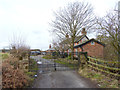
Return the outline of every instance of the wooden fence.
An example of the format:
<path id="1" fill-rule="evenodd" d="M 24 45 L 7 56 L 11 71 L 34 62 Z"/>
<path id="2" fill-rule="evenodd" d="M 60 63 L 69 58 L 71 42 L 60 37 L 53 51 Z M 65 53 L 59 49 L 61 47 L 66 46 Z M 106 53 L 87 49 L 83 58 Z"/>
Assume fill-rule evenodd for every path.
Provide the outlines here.
<path id="1" fill-rule="evenodd" d="M 91 68 L 101 72 L 105 73 L 109 75 L 112 75 L 116 77 L 120 77 L 119 71 L 120 71 L 120 68 L 119 70 L 118 65 L 120 64 L 120 62 L 116 61 L 107 61 L 94 58 L 90 57 L 87 58 L 89 58 L 88 62 L 88 66 L 91 67 Z"/>

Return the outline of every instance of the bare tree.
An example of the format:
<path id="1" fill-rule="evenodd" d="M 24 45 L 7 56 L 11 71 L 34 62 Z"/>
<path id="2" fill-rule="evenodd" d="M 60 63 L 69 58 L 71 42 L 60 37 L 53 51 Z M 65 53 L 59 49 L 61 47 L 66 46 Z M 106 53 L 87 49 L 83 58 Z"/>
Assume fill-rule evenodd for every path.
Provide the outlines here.
<path id="1" fill-rule="evenodd" d="M 55 41 L 54 39 L 52 42 L 53 46 L 56 51 L 60 51 L 60 49 L 59 42 L 61 41 L 57 40 Z"/>
<path id="2" fill-rule="evenodd" d="M 109 39 L 109 44 L 110 44 L 112 49 L 112 46 L 115 50 L 117 54 L 119 50 L 118 49 L 118 13 L 114 11 L 112 11 L 108 13 L 105 17 L 96 19 L 96 24 L 97 24 L 96 28 L 97 26 L 98 33 L 102 34 L 103 38 L 100 39 L 105 39 L 101 41 L 104 41 L 104 43 L 108 44 L 107 43 L 105 40 L 107 39 L 108 41 Z"/>
<path id="3" fill-rule="evenodd" d="M 90 29 L 93 25 L 94 17 L 92 13 L 93 11 L 93 9 L 90 4 L 86 3 L 88 4 L 86 4 L 82 2 L 72 2 L 74 3 L 70 3 L 65 7 L 54 13 L 55 15 L 55 21 L 54 19 L 51 23 L 52 27 L 52 32 L 53 32 L 59 37 L 62 39 L 66 37 L 66 34 L 68 34 L 70 39 L 68 39 L 69 44 L 71 48 L 72 53 L 74 50 L 74 43 L 75 39 L 80 33 L 82 29 L 82 28 L 86 28 L 86 30 L 90 30 Z"/>
<path id="4" fill-rule="evenodd" d="M 19 58 L 20 59 L 24 59 L 22 58 L 26 57 L 30 50 L 30 47 L 27 45 L 25 40 L 22 35 L 20 36 L 13 35 L 13 36 L 10 41 L 10 49 L 11 47 L 10 53 L 15 57 Z"/>

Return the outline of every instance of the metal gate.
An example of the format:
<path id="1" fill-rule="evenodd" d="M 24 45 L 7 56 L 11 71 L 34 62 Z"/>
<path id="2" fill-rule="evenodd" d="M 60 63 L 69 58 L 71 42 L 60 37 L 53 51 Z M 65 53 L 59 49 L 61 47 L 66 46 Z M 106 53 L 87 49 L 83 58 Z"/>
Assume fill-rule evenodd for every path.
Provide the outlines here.
<path id="1" fill-rule="evenodd" d="M 50 52 L 48 53 L 47 53 L 44 55 L 33 56 L 32 58 L 39 64 L 37 64 L 38 66 L 38 70 L 39 68 L 38 72 L 40 73 L 44 73 L 54 71 L 63 71 L 74 70 L 78 70 L 80 63 L 80 54 L 83 54 L 83 51 L 82 53 L 80 52 L 68 53 L 70 54 L 64 53 Z M 74 59 L 71 59 L 71 57 L 73 54 Z M 45 59 L 46 57 L 50 59 Z"/>

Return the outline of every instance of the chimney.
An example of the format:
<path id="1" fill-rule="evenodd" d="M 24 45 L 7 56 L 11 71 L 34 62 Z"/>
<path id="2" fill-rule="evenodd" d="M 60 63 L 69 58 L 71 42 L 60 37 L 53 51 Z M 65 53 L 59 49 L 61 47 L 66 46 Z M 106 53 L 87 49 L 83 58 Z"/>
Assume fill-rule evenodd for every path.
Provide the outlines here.
<path id="1" fill-rule="evenodd" d="M 49 48 L 51 48 L 51 44 L 50 43 Z"/>
<path id="2" fill-rule="evenodd" d="M 82 35 L 86 35 L 87 31 L 86 33 L 85 28 L 83 28 L 81 33 Z"/>
<path id="3" fill-rule="evenodd" d="M 68 32 L 66 35 L 66 38 L 69 38 Z"/>

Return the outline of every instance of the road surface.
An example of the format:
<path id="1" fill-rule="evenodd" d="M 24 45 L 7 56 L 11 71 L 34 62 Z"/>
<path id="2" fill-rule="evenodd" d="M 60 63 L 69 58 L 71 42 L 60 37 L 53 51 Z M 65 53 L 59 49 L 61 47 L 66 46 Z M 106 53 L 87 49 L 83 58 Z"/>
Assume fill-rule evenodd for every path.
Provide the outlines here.
<path id="1" fill-rule="evenodd" d="M 88 79 L 86 79 L 80 76 L 77 72 L 72 70 L 64 71 L 59 71 L 49 70 L 45 73 L 42 73 L 41 71 L 41 67 L 38 72 L 37 78 L 35 80 L 33 84 L 32 88 L 96 88 L 98 87 L 97 84 L 96 84 Z M 43 63 L 47 62 L 45 63 L 54 63 L 51 61 L 49 61 L 45 59 L 43 59 L 39 56 L 37 57 L 33 57 L 36 59 L 39 61 L 39 60 L 43 62 Z"/>

